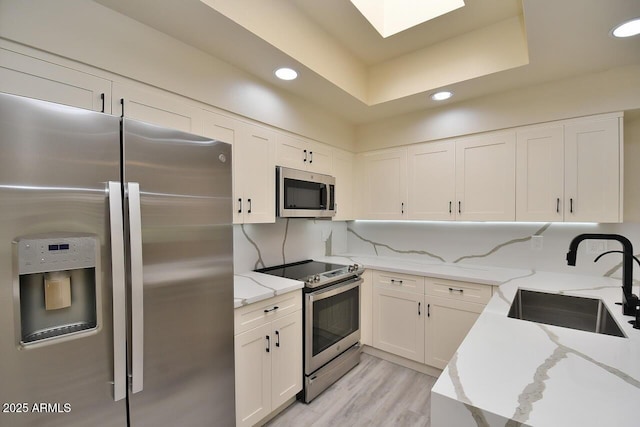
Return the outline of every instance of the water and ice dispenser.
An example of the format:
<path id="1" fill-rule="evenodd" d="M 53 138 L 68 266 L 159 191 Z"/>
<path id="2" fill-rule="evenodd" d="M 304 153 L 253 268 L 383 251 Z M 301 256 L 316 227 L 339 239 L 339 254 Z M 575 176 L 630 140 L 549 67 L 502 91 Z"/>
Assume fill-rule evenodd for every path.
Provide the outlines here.
<path id="1" fill-rule="evenodd" d="M 16 304 L 19 314 L 19 332 L 19 343 L 23 346 L 77 335 L 81 332 L 95 330 L 100 323 L 99 262 L 99 242 L 95 235 L 60 235 L 29 236 L 16 239 L 14 255 L 17 260 L 18 279 L 17 284 L 18 298 Z"/>

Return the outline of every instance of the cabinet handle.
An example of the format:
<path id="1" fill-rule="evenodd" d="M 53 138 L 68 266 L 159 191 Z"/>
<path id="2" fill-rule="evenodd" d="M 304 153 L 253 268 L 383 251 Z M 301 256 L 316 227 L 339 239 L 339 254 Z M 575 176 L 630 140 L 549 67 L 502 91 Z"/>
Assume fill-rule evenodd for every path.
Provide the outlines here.
<path id="1" fill-rule="evenodd" d="M 421 302 L 418 302 L 418 316 L 422 315 L 421 314 Z"/>
<path id="2" fill-rule="evenodd" d="M 124 98 L 122 98 L 120 99 L 121 109 L 121 117 L 124 117 L 125 115 L 125 102 Z"/>
<path id="3" fill-rule="evenodd" d="M 264 309 L 264 313 L 268 313 L 276 310 L 280 307 L 277 306 L 272 307 L 274 308 L 268 309 Z"/>
<path id="4" fill-rule="evenodd" d="M 559 213 L 560 211 L 559 212 L 560 202 L 560 198 L 557 198 L 556 208 L 556 212 Z"/>
<path id="5" fill-rule="evenodd" d="M 465 289 L 453 288 L 450 287 L 448 288 L 450 292 L 460 292 L 458 293 L 463 294 L 464 290 Z"/>
<path id="6" fill-rule="evenodd" d="M 265 349 L 268 354 L 270 351 L 270 339 L 269 335 L 266 335 L 267 345 L 266 349 Z"/>
<path id="7" fill-rule="evenodd" d="M 453 213 L 452 212 L 452 201 L 449 201 L 449 214 Z"/>
<path id="8" fill-rule="evenodd" d="M 461 201 L 458 201 L 458 213 L 461 214 Z"/>
<path id="9" fill-rule="evenodd" d="M 570 198 L 570 213 L 573 213 L 573 198 Z"/>
<path id="10" fill-rule="evenodd" d="M 307 149 L 303 150 L 304 154 L 304 158 L 303 162 L 305 162 L 306 164 L 307 160 L 307 150 L 305 150 Z"/>
<path id="11" fill-rule="evenodd" d="M 402 202 L 401 205 L 401 213 L 404 214 L 404 202 Z"/>
<path id="12" fill-rule="evenodd" d="M 101 99 L 102 106 L 101 111 L 103 114 L 105 111 L 105 93 L 101 93 L 100 97 Z"/>
<path id="13" fill-rule="evenodd" d="M 311 164 L 313 161 L 313 153 L 314 152 L 310 151 L 310 159 L 309 163 Z"/>
<path id="14" fill-rule="evenodd" d="M 430 304 L 428 304 L 427 307 L 427 316 L 430 317 Z"/>
<path id="15" fill-rule="evenodd" d="M 396 280 L 394 279 L 390 279 L 391 283 L 391 284 L 395 284 L 396 282 Z M 397 282 L 398 282 L 401 287 L 403 283 L 403 281 L 402 280 L 397 280 Z"/>
<path id="16" fill-rule="evenodd" d="M 276 347 L 280 347 L 280 338 L 279 331 L 275 331 L 276 337 Z"/>
<path id="17" fill-rule="evenodd" d="M 247 213 L 251 213 L 252 211 L 252 202 L 250 198 L 248 200 L 247 198 L 248 204 L 248 209 Z"/>
<path id="18" fill-rule="evenodd" d="M 238 198 L 239 207 L 237 213 L 242 213 L 242 199 L 240 198 Z"/>

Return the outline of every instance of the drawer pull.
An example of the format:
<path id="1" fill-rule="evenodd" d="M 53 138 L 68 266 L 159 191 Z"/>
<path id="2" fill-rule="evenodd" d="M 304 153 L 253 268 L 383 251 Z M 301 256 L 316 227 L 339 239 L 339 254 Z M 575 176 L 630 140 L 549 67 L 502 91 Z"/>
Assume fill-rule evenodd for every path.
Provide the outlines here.
<path id="1" fill-rule="evenodd" d="M 454 288 L 450 287 L 448 288 L 450 292 L 459 292 L 461 295 L 464 291 L 464 289 Z"/>
<path id="2" fill-rule="evenodd" d="M 404 281 L 400 280 L 390 279 L 391 284 L 396 284 L 396 281 L 401 287 L 403 283 L 403 282 Z"/>
<path id="3" fill-rule="evenodd" d="M 272 307 L 274 308 L 268 309 L 266 309 L 265 308 L 264 313 L 268 313 L 276 310 L 280 307 L 276 306 Z"/>

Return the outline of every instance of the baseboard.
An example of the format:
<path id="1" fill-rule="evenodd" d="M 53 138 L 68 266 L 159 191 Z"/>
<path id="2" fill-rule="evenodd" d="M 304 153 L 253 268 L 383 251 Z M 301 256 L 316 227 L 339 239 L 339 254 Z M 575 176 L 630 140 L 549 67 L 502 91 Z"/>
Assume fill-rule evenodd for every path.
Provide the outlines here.
<path id="1" fill-rule="evenodd" d="M 434 367 L 410 360 L 397 355 L 395 355 L 379 349 L 364 345 L 362 351 L 365 353 L 382 359 L 413 370 L 438 378 L 442 372 L 442 370 Z"/>

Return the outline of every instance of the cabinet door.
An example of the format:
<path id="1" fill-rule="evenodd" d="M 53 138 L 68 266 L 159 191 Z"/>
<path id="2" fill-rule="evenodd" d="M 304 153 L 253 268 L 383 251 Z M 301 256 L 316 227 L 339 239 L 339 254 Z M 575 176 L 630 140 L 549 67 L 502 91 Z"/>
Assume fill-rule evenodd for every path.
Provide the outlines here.
<path id="1" fill-rule="evenodd" d="M 243 193 L 242 208 L 244 223 L 260 223 L 275 222 L 275 188 L 276 184 L 275 175 L 275 134 L 270 130 L 254 125 L 244 124 L 244 129 L 242 133 L 242 137 L 238 142 L 237 156 L 240 163 L 237 173 L 242 177 L 243 184 L 242 195 Z"/>
<path id="2" fill-rule="evenodd" d="M 111 81 L 8 50 L 0 48 L 0 92 L 23 96 L 96 111 L 111 113 Z"/>
<path id="3" fill-rule="evenodd" d="M 565 221 L 616 222 L 622 221 L 621 199 L 622 139 L 620 131 L 620 119 L 616 117 L 608 119 L 572 124 L 565 127 Z"/>
<path id="4" fill-rule="evenodd" d="M 273 342 L 267 339 L 271 332 L 271 322 L 235 336 L 235 382 L 236 404 L 236 426 L 251 426 L 271 412 L 271 352 L 273 348 Z"/>
<path id="5" fill-rule="evenodd" d="M 277 137 L 276 160 L 277 165 L 302 170 L 306 170 L 309 159 L 309 154 L 307 148 L 307 143 L 303 140 L 279 133 Z"/>
<path id="6" fill-rule="evenodd" d="M 307 170 L 328 175 L 333 174 L 332 165 L 332 151 L 330 147 L 319 143 L 310 143 L 307 145 L 308 155 Z"/>
<path id="7" fill-rule="evenodd" d="M 515 221 L 515 132 L 497 132 L 456 141 L 456 189 L 458 206 L 456 206 L 458 220 L 496 220 Z"/>
<path id="8" fill-rule="evenodd" d="M 240 122 L 232 118 L 228 117 L 212 112 L 203 110 L 203 135 L 207 137 L 226 142 L 232 144 L 233 180 L 233 223 L 236 224 L 242 223 L 244 219 L 242 211 L 242 200 L 243 181 L 245 177 L 239 173 L 242 161 L 238 152 L 238 145 Z"/>
<path id="9" fill-rule="evenodd" d="M 486 305 L 429 296 L 425 300 L 427 305 L 426 310 L 427 317 L 426 322 L 425 353 L 425 363 L 443 370 L 466 336 Z"/>
<path id="10" fill-rule="evenodd" d="M 353 210 L 353 193 L 354 155 L 345 151 L 339 150 L 334 150 L 333 155 L 333 174 L 336 179 L 336 214 L 332 220 L 350 220 L 354 219 Z"/>
<path id="11" fill-rule="evenodd" d="M 377 348 L 424 364 L 425 315 L 424 296 L 407 292 L 380 288 L 374 285 L 373 304 L 373 345 Z"/>
<path id="12" fill-rule="evenodd" d="M 516 221 L 563 221 L 564 189 L 564 135 L 562 126 L 554 126 L 552 127 L 521 131 L 517 132 L 516 191 Z"/>
<path id="13" fill-rule="evenodd" d="M 275 409 L 302 390 L 302 377 L 303 373 L 302 362 L 303 358 L 302 349 L 302 311 L 297 311 L 272 322 L 272 390 L 271 394 L 272 398 L 272 408 Z"/>
<path id="14" fill-rule="evenodd" d="M 363 214 L 366 219 L 406 219 L 408 210 L 406 178 L 407 174 L 407 148 L 402 148 L 375 153 L 364 154 L 362 159 L 364 176 L 362 178 L 363 193 L 364 199 Z"/>
<path id="15" fill-rule="evenodd" d="M 455 144 L 451 142 L 436 142 L 411 146 L 408 150 L 408 198 L 410 202 L 408 209 L 408 219 L 431 220 L 455 220 L 455 211 L 453 207 L 455 200 Z"/>
<path id="16" fill-rule="evenodd" d="M 202 110 L 193 105 L 188 104 L 184 98 L 138 84 L 125 84 L 113 82 L 113 112 L 117 115 L 122 115 L 122 107 L 124 102 L 124 116 L 160 126 L 196 134 L 202 134 Z"/>

